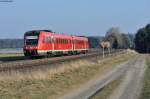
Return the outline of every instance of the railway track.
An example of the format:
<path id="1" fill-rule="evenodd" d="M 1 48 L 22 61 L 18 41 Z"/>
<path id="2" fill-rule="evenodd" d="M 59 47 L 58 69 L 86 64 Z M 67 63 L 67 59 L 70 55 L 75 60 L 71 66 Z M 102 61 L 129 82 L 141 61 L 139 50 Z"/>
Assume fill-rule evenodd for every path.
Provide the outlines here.
<path id="1" fill-rule="evenodd" d="M 1 63 L 6 63 L 6 62 L 14 62 L 15 61 L 16 62 L 17 61 L 31 60 L 31 58 L 23 56 L 23 52 L 21 56 L 13 56 L 13 57 L 0 57 L 0 65 Z M 89 50 L 89 53 L 93 53 L 93 52 L 99 52 L 99 49 L 91 49 Z M 42 59 L 46 57 L 38 57 L 38 58 L 32 58 L 32 60 L 36 60 L 36 59 Z M 0 54 L 4 54 L 4 53 L 0 53 Z M 14 54 L 18 54 L 18 53 L 14 53 Z M 61 57 L 61 56 L 58 56 Z M 53 57 L 50 57 L 53 58 Z M 47 57 L 46 58 L 47 58 Z"/>
<path id="2" fill-rule="evenodd" d="M 76 60 L 77 59 L 84 59 L 93 57 L 98 56 L 102 56 L 102 52 L 96 52 L 98 51 L 94 52 L 96 51 L 92 52 L 91 52 L 87 54 L 83 54 L 70 56 L 54 57 L 50 58 L 38 59 L 32 60 L 28 60 L 24 59 L 26 60 L 17 61 L 2 63 L 0 65 L 0 72 L 7 72 L 11 73 L 11 71 L 17 71 L 24 72 L 29 71 L 33 69 L 40 69 L 38 68 L 42 69 L 41 68 L 49 67 L 53 68 L 54 64 L 59 64 L 63 62 L 67 62 Z M 124 52 L 123 50 L 113 50 L 112 49 L 111 54 Z M 108 54 L 108 52 L 104 52 L 106 53 L 107 56 Z"/>

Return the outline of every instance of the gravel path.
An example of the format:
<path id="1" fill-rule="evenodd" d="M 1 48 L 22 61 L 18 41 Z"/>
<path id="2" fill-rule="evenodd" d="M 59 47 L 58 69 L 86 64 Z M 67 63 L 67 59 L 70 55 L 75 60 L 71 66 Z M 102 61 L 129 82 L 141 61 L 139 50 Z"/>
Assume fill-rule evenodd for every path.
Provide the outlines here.
<path id="1" fill-rule="evenodd" d="M 129 69 L 126 73 L 125 79 L 124 79 L 122 83 L 112 94 L 108 99 L 138 99 L 141 91 L 142 86 L 142 82 L 144 73 L 146 67 L 145 62 L 145 57 L 144 55 L 140 55 L 133 64 L 132 63 Z"/>
<path id="2" fill-rule="evenodd" d="M 100 89 L 102 88 L 109 83 L 119 77 L 127 72 L 131 66 L 137 67 L 136 66 L 134 66 L 138 64 L 138 68 L 139 68 L 138 71 L 139 69 L 140 71 L 141 67 L 140 68 L 139 65 L 143 65 L 143 60 L 141 64 L 141 60 L 142 60 L 144 59 L 140 57 L 140 59 L 138 56 L 134 58 L 133 59 L 123 63 L 116 66 L 116 68 L 112 69 L 112 70 L 101 77 L 97 79 L 94 79 L 86 83 L 85 85 L 78 89 L 65 95 L 59 98 L 62 99 L 87 99 Z M 129 99 L 127 98 L 119 98 L 122 99 Z M 112 99 L 117 99 L 118 98 L 114 98 Z M 139 77 L 135 78 L 138 79 L 138 78 Z M 137 75 L 136 73 L 135 76 Z M 113 98 L 109 98 L 111 99 Z"/>

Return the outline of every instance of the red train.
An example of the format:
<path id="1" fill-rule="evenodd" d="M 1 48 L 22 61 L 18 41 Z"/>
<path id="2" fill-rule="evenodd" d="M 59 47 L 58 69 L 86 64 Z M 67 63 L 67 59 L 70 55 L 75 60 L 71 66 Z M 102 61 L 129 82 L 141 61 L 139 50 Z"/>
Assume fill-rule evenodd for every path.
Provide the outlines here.
<path id="1" fill-rule="evenodd" d="M 24 34 L 24 46 L 23 51 L 24 49 L 24 55 L 27 56 L 48 56 L 67 54 L 74 54 L 83 53 L 87 53 L 89 49 L 88 40 L 86 37 L 69 36 L 68 35 L 53 33 L 52 31 L 48 30 L 35 30 L 33 31 L 29 31 Z"/>

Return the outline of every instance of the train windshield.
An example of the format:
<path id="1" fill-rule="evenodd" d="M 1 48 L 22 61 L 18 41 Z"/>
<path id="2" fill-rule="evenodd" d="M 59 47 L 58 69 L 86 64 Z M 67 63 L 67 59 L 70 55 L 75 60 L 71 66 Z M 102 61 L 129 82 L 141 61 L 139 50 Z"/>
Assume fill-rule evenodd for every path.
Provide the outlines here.
<path id="1" fill-rule="evenodd" d="M 31 32 L 33 33 L 26 33 L 25 38 L 25 44 L 28 45 L 37 45 L 38 43 L 38 39 L 39 33 L 35 33 Z"/>

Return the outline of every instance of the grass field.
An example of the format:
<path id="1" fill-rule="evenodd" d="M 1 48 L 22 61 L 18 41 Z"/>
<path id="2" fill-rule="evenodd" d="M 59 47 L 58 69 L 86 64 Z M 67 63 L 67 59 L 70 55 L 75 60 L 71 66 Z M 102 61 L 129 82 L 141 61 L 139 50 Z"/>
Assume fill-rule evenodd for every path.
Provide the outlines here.
<path id="1" fill-rule="evenodd" d="M 23 56 L 23 54 L 19 53 L 13 53 L 15 54 L 11 53 L 7 53 L 9 54 L 0 54 L 0 58 L 11 58 L 12 57 Z"/>
<path id="2" fill-rule="evenodd" d="M 150 55 L 147 59 L 146 63 L 147 65 L 147 69 L 145 73 L 144 82 L 142 93 L 140 99 L 150 99 Z"/>
<path id="3" fill-rule="evenodd" d="M 26 75 L 14 72 L 14 74 L 10 75 L 5 75 L 7 74 L 0 75 L 0 98 L 5 99 L 56 99 L 60 96 L 61 96 L 70 91 L 80 87 L 81 86 L 89 80 L 94 78 L 99 77 L 105 73 L 113 68 L 115 68 L 114 65 L 120 63 L 129 59 L 135 56 L 134 54 L 129 53 L 127 54 L 117 55 L 115 56 L 103 59 L 98 57 L 96 60 L 80 60 L 76 61 L 66 64 L 60 64 L 62 65 L 60 68 L 47 70 L 48 71 L 37 71 L 30 74 L 26 74 Z"/>

